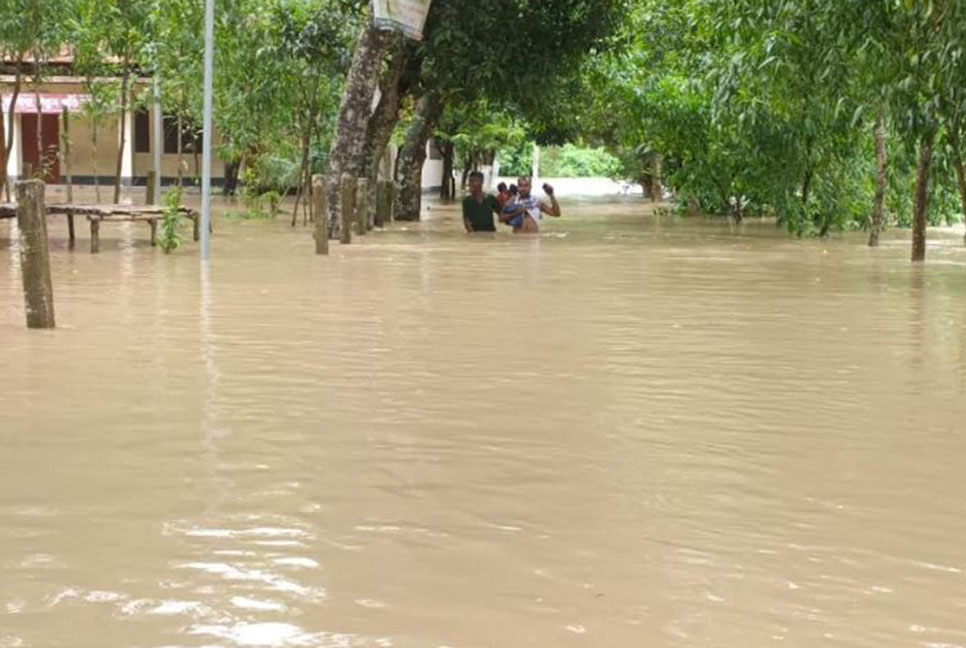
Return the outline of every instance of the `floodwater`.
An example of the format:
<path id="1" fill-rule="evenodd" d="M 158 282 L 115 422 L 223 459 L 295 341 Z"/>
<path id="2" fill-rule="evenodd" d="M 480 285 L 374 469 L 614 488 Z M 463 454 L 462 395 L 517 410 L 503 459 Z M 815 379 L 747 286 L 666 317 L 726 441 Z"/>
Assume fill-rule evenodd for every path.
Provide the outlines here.
<path id="1" fill-rule="evenodd" d="M 891 232 L 881 250 L 869 251 L 858 234 L 823 241 L 790 239 L 770 224 L 750 223 L 737 231 L 720 222 L 654 217 L 637 198 L 609 204 L 565 200 L 566 218 L 549 224 L 540 238 L 464 236 L 453 210 L 434 206 L 424 224 L 393 226 L 319 259 L 301 225 L 217 220 L 210 271 L 202 274 L 192 242 L 169 257 L 147 246 L 146 226 L 103 226 L 100 255 L 90 256 L 83 227 L 76 251 L 68 251 L 63 222 L 50 227 L 58 330 L 25 332 L 14 226 L 0 222 L 0 647 L 549 647 L 966 646 L 966 253 L 958 234 L 934 232 L 927 265 L 911 267 L 907 233 Z"/>

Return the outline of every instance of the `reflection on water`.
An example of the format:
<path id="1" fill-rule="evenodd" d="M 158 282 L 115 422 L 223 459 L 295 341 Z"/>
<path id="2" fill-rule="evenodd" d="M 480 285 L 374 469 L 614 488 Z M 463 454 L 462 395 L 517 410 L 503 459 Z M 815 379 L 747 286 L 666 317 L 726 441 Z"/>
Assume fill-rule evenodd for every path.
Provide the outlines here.
<path id="1" fill-rule="evenodd" d="M 429 221 L 372 234 L 326 259 L 315 258 L 309 234 L 279 223 L 219 221 L 210 268 L 200 268 L 194 244 L 169 257 L 149 248 L 144 231 L 126 226 L 102 232 L 102 254 L 67 250 L 66 233 L 51 227 L 58 331 L 27 333 L 23 318 L 13 225 L 0 222 L 0 365 L 3 375 L 0 469 L 0 646 L 767 646 L 966 646 L 966 516 L 963 479 L 966 370 L 966 255 L 956 235 L 935 234 L 928 265 L 913 269 L 903 233 L 872 252 L 851 236 L 829 242 L 788 240 L 770 224 L 729 225 L 651 216 L 636 199 L 614 204 L 577 203 L 538 238 L 462 235 L 454 210 L 433 205 Z"/>

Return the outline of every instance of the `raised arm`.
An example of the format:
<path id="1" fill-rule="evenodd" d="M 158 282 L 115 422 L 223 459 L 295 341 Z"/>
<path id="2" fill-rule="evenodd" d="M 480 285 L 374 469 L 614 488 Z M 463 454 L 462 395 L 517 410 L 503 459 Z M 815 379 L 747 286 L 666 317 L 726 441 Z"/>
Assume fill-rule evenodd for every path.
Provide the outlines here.
<path id="1" fill-rule="evenodd" d="M 561 209 L 558 201 L 556 197 L 552 186 L 545 184 L 544 189 L 550 200 L 550 204 L 548 204 L 544 201 L 540 201 L 539 205 L 541 212 L 550 216 L 559 218 L 561 215 Z"/>

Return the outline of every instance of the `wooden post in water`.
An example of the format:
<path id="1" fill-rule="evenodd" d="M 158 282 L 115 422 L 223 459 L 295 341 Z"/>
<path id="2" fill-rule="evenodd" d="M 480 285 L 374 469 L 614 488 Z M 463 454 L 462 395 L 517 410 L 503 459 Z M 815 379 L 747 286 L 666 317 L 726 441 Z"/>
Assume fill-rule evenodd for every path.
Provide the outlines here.
<path id="1" fill-rule="evenodd" d="M 146 196 L 145 205 L 152 205 L 156 204 L 155 185 L 157 174 L 157 172 L 152 170 L 147 172 Z"/>
<path id="2" fill-rule="evenodd" d="M 315 216 L 315 229 L 316 255 L 329 255 L 329 219 L 328 190 L 325 175 L 316 173 L 312 178 L 312 193 L 313 209 Z"/>
<path id="3" fill-rule="evenodd" d="M 375 227 L 383 227 L 392 220 L 392 216 L 394 193 L 394 186 L 392 181 L 379 181 L 377 184 L 377 192 L 375 216 Z"/>
<path id="4" fill-rule="evenodd" d="M 76 239 L 75 234 L 74 215 L 73 211 L 68 211 L 66 215 L 68 224 L 69 242 L 69 248 L 72 249 L 74 248 Z"/>
<path id="5" fill-rule="evenodd" d="M 91 238 L 90 239 L 90 250 L 91 254 L 99 253 L 99 218 L 92 218 L 90 221 Z"/>
<path id="6" fill-rule="evenodd" d="M 341 176 L 340 195 L 340 213 L 341 217 L 340 236 L 340 242 L 343 244 L 351 244 L 352 234 L 351 230 L 354 213 L 354 209 L 356 190 L 356 179 L 346 172 Z"/>
<path id="7" fill-rule="evenodd" d="M 368 228 L 368 207 L 369 203 L 368 186 L 368 179 L 364 177 L 360 177 L 357 181 L 357 186 L 355 210 L 355 221 L 357 234 L 362 235 L 366 235 Z"/>
<path id="8" fill-rule="evenodd" d="M 33 329 L 55 327 L 53 296 L 47 241 L 46 219 L 44 200 L 45 184 L 40 180 L 18 181 L 15 186 L 20 247 L 21 270 L 24 295 L 27 327 Z"/>

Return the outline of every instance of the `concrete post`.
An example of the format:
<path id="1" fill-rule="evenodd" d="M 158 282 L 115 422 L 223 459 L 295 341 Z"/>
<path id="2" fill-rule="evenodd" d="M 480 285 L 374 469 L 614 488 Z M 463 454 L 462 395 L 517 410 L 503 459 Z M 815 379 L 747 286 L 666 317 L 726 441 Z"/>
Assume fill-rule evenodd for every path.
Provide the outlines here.
<path id="1" fill-rule="evenodd" d="M 355 222 L 357 235 L 366 235 L 368 228 L 368 207 L 369 203 L 368 186 L 368 179 L 364 177 L 360 177 L 357 181 L 357 185 L 355 211 Z"/>
<path id="2" fill-rule="evenodd" d="M 155 174 L 154 183 L 154 196 L 159 199 L 161 195 L 162 161 L 163 145 L 163 124 L 161 104 L 160 85 L 160 79 L 156 73 L 153 80 L 153 89 L 152 126 L 151 132 L 152 140 L 151 148 Z"/>
<path id="3" fill-rule="evenodd" d="M 152 205 L 156 204 L 156 185 L 157 171 L 151 171 L 147 173 L 146 194 L 145 205 Z"/>
<path id="4" fill-rule="evenodd" d="M 392 181 L 379 181 L 377 184 L 377 201 L 375 215 L 375 227 L 383 227 L 392 220 L 392 215 L 394 195 L 394 185 Z"/>
<path id="5" fill-rule="evenodd" d="M 340 215 L 341 213 L 340 242 L 343 244 L 351 244 L 352 233 L 351 229 L 354 213 L 354 207 L 356 191 L 356 180 L 347 172 L 342 174 L 340 189 Z"/>
<path id="6" fill-rule="evenodd" d="M 129 108 L 121 117 L 124 121 L 125 136 L 121 169 L 121 182 L 122 186 L 131 186 L 133 181 L 134 143 L 134 127 L 133 110 Z M 119 134 L 120 132 L 120 123 L 119 125 Z"/>
<path id="7" fill-rule="evenodd" d="M 21 165 L 22 161 L 21 146 L 22 139 L 21 126 L 21 118 L 20 114 L 14 114 L 13 125 L 13 137 L 11 146 L 8 157 L 7 170 L 8 180 L 12 185 L 21 175 Z M 4 138 L 9 127 L 8 120 L 8 115 L 6 111 L 3 111 Z"/>
<path id="8" fill-rule="evenodd" d="M 316 255 L 329 255 L 329 224 L 328 189 L 326 185 L 326 177 L 322 174 L 315 174 L 312 178 L 312 196 L 315 218 L 315 231 Z"/>

